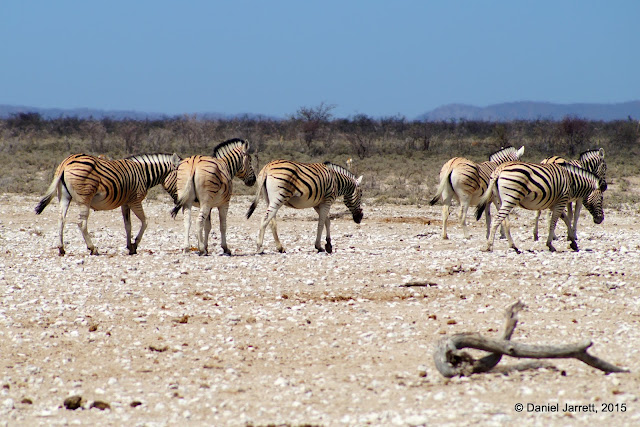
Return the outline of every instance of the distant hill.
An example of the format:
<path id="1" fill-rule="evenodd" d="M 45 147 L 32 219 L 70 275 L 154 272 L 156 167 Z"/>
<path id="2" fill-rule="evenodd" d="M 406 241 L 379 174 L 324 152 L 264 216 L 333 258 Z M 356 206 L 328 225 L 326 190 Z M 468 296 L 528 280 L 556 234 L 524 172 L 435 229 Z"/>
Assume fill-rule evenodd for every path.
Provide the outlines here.
<path id="1" fill-rule="evenodd" d="M 629 116 L 636 120 L 640 119 L 640 101 L 634 101 L 622 103 L 606 104 L 587 103 L 565 104 L 556 104 L 552 103 L 523 101 L 497 104 L 482 107 L 460 104 L 451 104 L 439 107 L 418 117 L 417 120 L 442 121 L 463 119 L 468 120 L 491 121 L 528 120 L 546 119 L 551 120 L 561 120 L 568 116 L 577 117 L 589 120 L 600 120 L 604 121 L 621 120 L 626 120 Z"/>
<path id="2" fill-rule="evenodd" d="M 50 108 L 43 108 L 24 106 L 4 105 L 0 105 L 0 118 L 5 119 L 20 113 L 38 113 L 44 119 L 56 119 L 64 117 L 75 117 L 81 119 L 87 119 L 92 118 L 98 120 L 109 118 L 115 120 L 122 120 L 126 119 L 137 120 L 160 120 L 175 117 L 181 117 L 182 115 L 172 115 L 150 112 L 142 112 L 130 110 L 106 110 L 83 108 L 70 109 Z M 268 117 L 250 113 L 242 114 L 234 114 L 214 113 L 209 112 L 195 114 L 196 118 L 209 120 L 222 119 L 230 119 L 242 117 L 248 117 L 253 119 L 264 118 Z M 194 115 L 190 113 L 189 116 Z"/>

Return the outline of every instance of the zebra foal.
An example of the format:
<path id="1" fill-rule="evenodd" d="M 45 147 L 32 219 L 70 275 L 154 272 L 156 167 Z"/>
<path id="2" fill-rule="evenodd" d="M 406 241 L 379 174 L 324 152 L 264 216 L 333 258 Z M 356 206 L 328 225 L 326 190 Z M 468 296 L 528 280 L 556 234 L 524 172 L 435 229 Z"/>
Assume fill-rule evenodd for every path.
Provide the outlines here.
<path id="1" fill-rule="evenodd" d="M 486 189 L 492 172 L 502 163 L 518 160 L 524 152 L 524 146 L 517 150 L 510 146 L 494 152 L 488 161 L 477 163 L 462 157 L 455 157 L 446 162 L 441 169 L 439 177 L 439 184 L 435 196 L 430 200 L 430 205 L 434 205 L 442 197 L 443 202 L 442 215 L 442 238 L 448 240 L 447 225 L 452 198 L 459 200 L 461 222 L 465 240 L 470 238 L 466 223 L 467 212 L 470 205 L 477 205 L 478 201 Z M 488 239 L 491 222 L 490 209 L 485 211 L 486 225 L 486 235 Z"/>
<path id="2" fill-rule="evenodd" d="M 66 253 L 64 246 L 64 228 L 68 209 L 71 201 L 75 201 L 81 205 L 78 224 L 88 249 L 92 255 L 97 255 L 98 251 L 91 239 L 87 227 L 90 210 L 111 210 L 121 206 L 129 254 L 135 254 L 147 225 L 142 203 L 149 189 L 163 182 L 171 171 L 175 170 L 175 164 L 181 159 L 176 153 L 172 154 L 144 154 L 117 160 L 110 160 L 84 154 L 73 154 L 64 159 L 57 168 L 52 182 L 45 195 L 35 208 L 36 214 L 41 214 L 52 199 L 56 191 L 60 204 L 59 233 L 58 247 L 60 256 Z M 134 242 L 131 241 L 131 210 L 142 223 Z"/>
<path id="3" fill-rule="evenodd" d="M 487 189 L 483 195 L 476 209 L 476 219 L 479 219 L 488 203 L 493 197 L 497 196 L 501 202 L 494 224 L 487 242 L 486 251 L 491 251 L 497 228 L 506 219 L 513 208 L 519 206 L 529 210 L 538 210 L 551 209 L 552 214 L 549 226 L 549 233 L 546 244 L 551 252 L 555 251 L 552 242 L 557 221 L 563 213 L 569 200 L 580 198 L 593 217 L 595 223 L 600 224 L 604 219 L 604 214 L 602 209 L 603 193 L 606 184 L 595 175 L 583 169 L 567 164 L 539 164 L 514 162 L 502 165 L 493 172 Z M 520 252 L 515 245 L 511 237 L 509 223 L 505 221 L 506 236 L 510 245 L 516 252 Z M 570 234 L 571 246 L 574 251 L 579 250 L 574 236 Z"/>
<path id="4" fill-rule="evenodd" d="M 357 178 L 345 168 L 328 162 L 322 163 L 301 163 L 284 160 L 275 160 L 264 166 L 258 176 L 258 186 L 256 195 L 246 215 L 247 219 L 251 217 L 262 195 L 268 204 L 267 210 L 261 222 L 257 243 L 257 252 L 261 252 L 266 226 L 270 225 L 277 249 L 281 253 L 285 251 L 278 237 L 276 219 L 277 210 L 284 205 L 298 209 L 309 208 L 313 207 L 319 215 L 315 248 L 320 252 L 332 253 L 329 212 L 332 204 L 338 197 L 344 196 L 344 203 L 350 211 L 355 222 L 360 223 L 363 217 L 361 206 L 362 191 L 360 185 L 363 176 Z M 326 244 L 324 249 L 321 245 L 322 229 L 326 227 Z"/>
<path id="5" fill-rule="evenodd" d="M 214 150 L 213 157 L 197 155 L 182 160 L 178 166 L 176 176 L 176 205 L 171 212 L 172 218 L 176 216 L 179 210 L 183 209 L 185 230 L 184 249 L 185 254 L 190 251 L 189 238 L 191 219 L 191 206 L 200 206 L 196 224 L 199 254 L 208 255 L 208 238 L 211 228 L 211 211 L 214 207 L 218 208 L 221 238 L 221 245 L 224 254 L 230 255 L 226 240 L 226 219 L 232 192 L 232 181 L 235 176 L 242 179 L 247 186 L 254 186 L 256 179 L 249 154 L 249 143 L 245 140 L 234 138 L 219 144 Z M 167 183 L 170 189 L 171 185 Z"/>

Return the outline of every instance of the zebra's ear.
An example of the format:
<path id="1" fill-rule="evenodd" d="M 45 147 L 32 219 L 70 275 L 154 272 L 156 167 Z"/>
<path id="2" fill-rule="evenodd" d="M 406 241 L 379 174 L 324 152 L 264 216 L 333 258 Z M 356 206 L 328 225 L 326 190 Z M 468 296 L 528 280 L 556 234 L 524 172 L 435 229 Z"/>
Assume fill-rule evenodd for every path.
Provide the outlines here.
<path id="1" fill-rule="evenodd" d="M 180 156 L 176 153 L 173 153 L 171 160 L 173 164 L 176 168 L 178 167 L 181 160 Z"/>
<path id="2" fill-rule="evenodd" d="M 362 174 L 361 176 L 357 178 L 356 183 L 356 184 L 358 187 L 361 183 L 363 178 Z"/>
<path id="3" fill-rule="evenodd" d="M 525 147 L 523 146 L 521 146 L 521 148 L 517 150 L 516 155 L 518 159 L 524 154 Z"/>
<path id="4" fill-rule="evenodd" d="M 605 156 L 605 152 L 604 148 L 600 148 L 599 151 L 600 156 L 603 160 Z"/>

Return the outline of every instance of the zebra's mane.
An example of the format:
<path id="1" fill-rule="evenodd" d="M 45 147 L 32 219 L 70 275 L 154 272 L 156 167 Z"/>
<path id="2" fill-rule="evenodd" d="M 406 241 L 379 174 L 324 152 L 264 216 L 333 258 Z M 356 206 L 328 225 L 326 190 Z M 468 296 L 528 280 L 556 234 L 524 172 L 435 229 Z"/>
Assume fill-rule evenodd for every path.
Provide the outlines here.
<path id="1" fill-rule="evenodd" d="M 217 145 L 214 149 L 213 153 L 213 157 L 219 158 L 222 157 L 231 150 L 237 146 L 241 144 L 247 144 L 247 150 L 248 148 L 248 142 L 242 139 L 238 138 L 233 138 L 225 141 Z"/>
<path id="2" fill-rule="evenodd" d="M 515 154 L 517 151 L 514 147 L 509 145 L 510 146 L 504 147 L 496 151 L 489 156 L 489 161 L 493 161 L 495 162 L 511 156 Z"/>
<path id="3" fill-rule="evenodd" d="M 576 174 L 590 181 L 597 187 L 599 186 L 600 179 L 594 174 L 585 169 L 578 166 L 573 165 L 569 163 L 561 163 L 560 165 L 564 167 L 571 173 Z"/>
<path id="4" fill-rule="evenodd" d="M 356 176 L 351 172 L 345 168 L 341 166 L 334 164 L 329 161 L 324 161 L 324 165 L 331 169 L 332 169 L 350 178 L 351 179 L 356 180 Z"/>
<path id="5" fill-rule="evenodd" d="M 167 160 L 171 160 L 174 154 L 162 153 L 151 153 L 149 154 L 139 154 L 130 156 L 125 158 L 125 160 L 130 160 L 142 163 L 154 163 L 163 162 Z M 181 161 L 182 157 L 178 156 Z"/>
<path id="6" fill-rule="evenodd" d="M 602 158 L 603 160 L 604 156 L 604 150 L 605 149 L 602 148 L 598 149 L 594 149 L 585 151 L 581 153 L 578 160 L 582 162 L 589 159 L 599 158 L 598 159 Z"/>

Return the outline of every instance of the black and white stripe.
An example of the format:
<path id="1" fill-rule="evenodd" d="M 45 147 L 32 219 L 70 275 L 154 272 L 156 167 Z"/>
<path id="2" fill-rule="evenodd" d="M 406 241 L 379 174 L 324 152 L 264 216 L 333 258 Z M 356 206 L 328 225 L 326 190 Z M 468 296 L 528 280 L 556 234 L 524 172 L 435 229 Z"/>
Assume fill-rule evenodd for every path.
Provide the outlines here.
<path id="1" fill-rule="evenodd" d="M 558 156 L 552 156 L 543 160 L 541 164 L 557 163 L 563 165 L 568 164 L 579 167 L 592 173 L 601 180 L 604 190 L 607 188 L 606 177 L 607 166 L 604 157 L 604 148 L 589 150 L 582 153 L 577 160 L 567 160 Z M 577 240 L 577 226 L 582 205 L 582 199 L 578 198 L 569 200 L 566 216 L 563 214 L 562 218 L 566 224 L 568 229 L 569 239 L 573 236 L 573 240 Z M 538 241 L 538 227 L 540 211 L 537 211 L 535 216 L 533 234 L 534 240 Z M 572 207 L 575 202 L 575 209 Z"/>
<path id="2" fill-rule="evenodd" d="M 278 252 L 285 252 L 277 234 L 276 215 L 279 208 L 284 205 L 299 209 L 309 208 L 313 207 L 319 215 L 315 247 L 319 252 L 326 251 L 332 253 L 329 212 L 332 203 L 339 197 L 343 196 L 345 204 L 352 214 L 354 221 L 359 224 L 363 216 L 361 206 L 362 191 L 360 185 L 363 176 L 357 178 L 345 168 L 328 162 L 322 163 L 302 163 L 285 160 L 275 160 L 264 166 L 258 176 L 258 187 L 256 196 L 246 215 L 249 219 L 263 195 L 268 205 L 267 210 L 261 222 L 259 234 L 257 240 L 257 251 L 261 252 L 266 226 L 270 225 Z M 326 228 L 326 244 L 324 249 L 321 245 L 322 228 Z"/>
<path id="3" fill-rule="evenodd" d="M 168 174 L 175 169 L 181 157 L 175 154 L 144 154 L 117 160 L 110 160 L 84 154 L 72 154 L 60 163 L 56 171 L 52 182 L 46 194 L 35 208 L 36 214 L 40 214 L 51 201 L 56 191 L 60 202 L 59 237 L 58 247 L 60 255 L 65 255 L 63 234 L 67 212 L 72 199 L 81 205 L 79 226 L 90 254 L 98 254 L 98 250 L 93 243 L 87 229 L 88 218 L 91 210 L 111 210 L 121 206 L 124 221 L 129 254 L 135 254 L 147 225 L 142 203 L 149 189 L 164 182 Z M 134 242 L 131 241 L 131 210 L 141 220 L 141 226 Z"/>
<path id="4" fill-rule="evenodd" d="M 586 208 L 592 215 L 595 223 L 599 224 L 604 220 L 604 214 L 602 208 L 602 194 L 606 185 L 593 174 L 585 170 L 572 165 L 540 164 L 516 162 L 505 164 L 497 168 L 492 174 L 487 190 L 483 195 L 476 209 L 476 219 L 480 218 L 488 202 L 494 197 L 500 198 L 501 204 L 488 240 L 486 250 L 491 252 L 497 228 L 504 220 L 507 238 L 511 247 L 519 252 L 511 237 L 507 218 L 512 209 L 517 206 L 530 210 L 539 210 L 550 209 L 552 213 L 549 228 L 549 235 L 547 241 L 547 245 L 551 251 L 556 251 L 552 244 L 553 234 L 557 221 L 563 213 L 569 200 L 581 198 Z M 572 250 L 579 250 L 574 237 L 570 236 Z"/>
<path id="5" fill-rule="evenodd" d="M 198 249 L 201 255 L 208 255 L 208 238 L 211 228 L 211 210 L 217 206 L 219 215 L 221 239 L 221 245 L 224 254 L 230 255 L 226 240 L 226 219 L 232 192 L 232 181 L 235 176 L 242 179 L 247 186 L 254 186 L 256 179 L 249 153 L 249 143 L 245 140 L 234 138 L 220 144 L 214 149 L 213 157 L 197 155 L 184 159 L 179 165 L 176 175 L 176 184 L 177 192 L 175 206 L 171 212 L 174 219 L 179 210 L 183 209 L 185 230 L 184 245 L 184 252 L 190 252 L 189 238 L 191 219 L 191 206 L 200 207 L 196 223 L 198 243 Z"/>
<path id="6" fill-rule="evenodd" d="M 459 200 L 461 223 L 465 239 L 471 238 L 466 223 L 466 217 L 469 206 L 477 205 L 478 201 L 486 189 L 490 178 L 491 172 L 497 168 L 500 164 L 511 161 L 517 161 L 524 152 L 524 146 L 517 150 L 510 146 L 497 151 L 491 155 L 489 161 L 477 163 L 462 157 L 455 157 L 446 162 L 440 170 L 439 183 L 435 196 L 431 199 L 430 204 L 434 205 L 442 197 L 443 204 L 442 213 L 442 238 L 448 240 L 447 225 L 452 198 Z M 487 230 L 486 234 L 488 238 L 491 221 L 489 207 L 485 212 Z"/>

